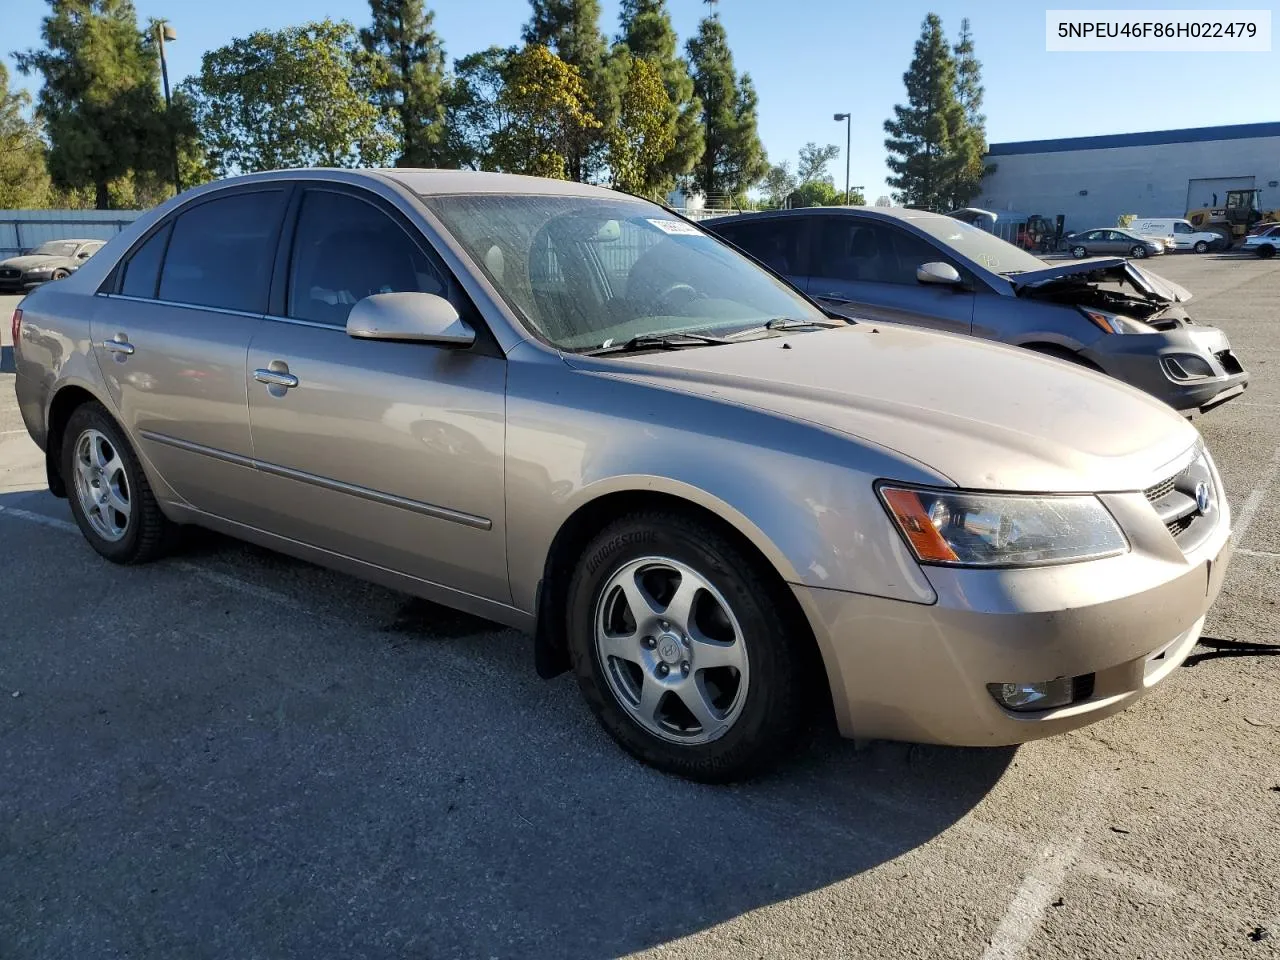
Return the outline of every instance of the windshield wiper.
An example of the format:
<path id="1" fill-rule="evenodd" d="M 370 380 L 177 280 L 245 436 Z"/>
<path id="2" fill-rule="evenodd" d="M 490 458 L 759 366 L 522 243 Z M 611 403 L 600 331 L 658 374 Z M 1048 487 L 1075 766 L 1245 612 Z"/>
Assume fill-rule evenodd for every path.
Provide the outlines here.
<path id="1" fill-rule="evenodd" d="M 694 333 L 673 333 L 664 335 L 650 334 L 637 335 L 622 343 L 615 343 L 608 341 L 600 346 L 582 352 L 588 355 L 595 355 L 619 352 L 630 352 L 651 349 L 677 349 L 708 345 L 722 345 L 734 342 L 724 338 Z"/>
<path id="2" fill-rule="evenodd" d="M 851 321 L 828 319 L 813 319 L 778 317 L 767 321 L 764 325 L 764 329 L 773 330 L 793 329 L 809 327 L 837 327 L 849 325 Z"/>

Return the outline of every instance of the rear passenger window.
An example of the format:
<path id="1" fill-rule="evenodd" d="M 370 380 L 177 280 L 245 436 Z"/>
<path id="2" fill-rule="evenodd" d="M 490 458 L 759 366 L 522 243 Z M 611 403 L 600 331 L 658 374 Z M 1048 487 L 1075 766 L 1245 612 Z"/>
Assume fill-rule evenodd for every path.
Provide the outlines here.
<path id="1" fill-rule="evenodd" d="M 289 317 L 343 327 L 353 304 L 370 295 L 387 292 L 425 292 L 447 297 L 449 292 L 444 273 L 431 262 L 394 220 L 371 204 L 347 194 L 311 189 L 303 198 L 297 222 L 290 272 L 287 311 Z"/>
<path id="2" fill-rule="evenodd" d="M 161 261 L 172 225 L 168 224 L 157 231 L 135 251 L 125 264 L 120 292 L 124 295 L 150 299 L 155 297 Z"/>
<path id="3" fill-rule="evenodd" d="M 733 223 L 715 228 L 727 240 L 743 249 L 778 273 L 785 275 L 799 275 L 805 273 L 801 258 L 801 248 L 805 222 L 799 218 L 770 218 Z"/>
<path id="4" fill-rule="evenodd" d="M 177 217 L 160 277 L 159 299 L 181 303 L 256 313 L 265 312 L 283 191 L 271 190 L 236 194 L 204 202 Z"/>

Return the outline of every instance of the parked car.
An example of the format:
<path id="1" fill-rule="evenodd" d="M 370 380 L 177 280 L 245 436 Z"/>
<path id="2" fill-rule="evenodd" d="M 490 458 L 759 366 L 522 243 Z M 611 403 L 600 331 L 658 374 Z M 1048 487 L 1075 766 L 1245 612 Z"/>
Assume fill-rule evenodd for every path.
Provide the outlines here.
<path id="1" fill-rule="evenodd" d="M 25 254 L 0 261 L 0 292 L 12 293 L 25 291 L 39 284 L 69 276 L 104 245 L 104 240 L 72 240 L 49 241 L 30 250 Z"/>
<path id="2" fill-rule="evenodd" d="M 1192 297 L 1188 291 L 1119 258 L 1050 264 L 986 232 L 946 216 L 896 208 L 815 208 L 742 215 L 705 221 L 703 225 L 742 248 L 845 317 L 914 325 L 1001 341 L 1087 366 L 1142 388 L 1187 415 L 1204 412 L 1243 393 L 1249 380 L 1222 330 L 1192 322 L 1183 305 Z"/>
<path id="3" fill-rule="evenodd" d="M 1243 246 L 1246 251 L 1250 251 L 1262 258 L 1269 258 L 1275 255 L 1277 248 L 1280 244 L 1280 224 L 1268 226 L 1256 233 L 1246 235 Z"/>
<path id="4" fill-rule="evenodd" d="M 1069 234 L 1064 238 L 1063 245 L 1077 260 L 1088 256 L 1109 254 L 1132 257 L 1136 259 L 1162 255 L 1166 252 L 1166 245 L 1162 240 L 1140 236 L 1131 230 L 1122 228 L 1100 228 Z"/>
<path id="5" fill-rule="evenodd" d="M 97 553 L 122 565 L 159 558 L 179 524 L 199 524 L 535 633 L 535 661 L 544 677 L 570 668 L 603 727 L 633 755 L 666 770 L 712 782 L 749 775 L 786 754 L 812 711 L 828 703 L 844 735 L 983 745 L 1015 743 L 1075 728 L 1127 707 L 1171 673 L 1194 646 L 1230 558 L 1230 514 L 1216 466 L 1196 431 L 1166 406 L 1124 384 L 1053 360 L 976 339 L 843 321 L 708 233 L 654 204 L 594 186 L 497 174 L 402 169 L 391 171 L 282 171 L 196 187 L 141 217 L 69 279 L 34 290 L 13 317 L 17 397 L 28 431 L 45 452 L 49 482 Z"/>
<path id="6" fill-rule="evenodd" d="M 1168 250 L 1192 251 L 1198 254 L 1225 248 L 1226 241 L 1222 234 L 1214 231 L 1199 231 L 1188 220 L 1177 218 L 1136 218 L 1130 225 L 1129 230 L 1142 237 L 1161 241 Z"/>

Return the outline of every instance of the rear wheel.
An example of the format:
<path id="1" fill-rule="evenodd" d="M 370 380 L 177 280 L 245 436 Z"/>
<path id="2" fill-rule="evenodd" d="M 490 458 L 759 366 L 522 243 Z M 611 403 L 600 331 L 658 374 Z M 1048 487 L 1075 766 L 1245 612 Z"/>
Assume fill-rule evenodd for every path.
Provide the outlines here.
<path id="1" fill-rule="evenodd" d="M 59 268 L 53 272 L 52 279 L 55 280 L 63 279 L 69 276 L 71 274 L 65 269 Z"/>
<path id="2" fill-rule="evenodd" d="M 1195 242 L 1193 249 L 1196 254 L 1206 254 L 1209 250 L 1209 243 L 1202 240 Z"/>
<path id="3" fill-rule="evenodd" d="M 1263 245 L 1258 248 L 1257 255 L 1261 258 L 1268 259 L 1274 256 L 1276 252 L 1275 246 L 1269 245 Z"/>
<path id="4" fill-rule="evenodd" d="M 1145 258 L 1148 254 L 1146 247 L 1135 243 L 1130 250 L 1130 256 L 1139 259 Z"/>
<path id="5" fill-rule="evenodd" d="M 1072 246 L 1070 251 L 1073 258 L 1078 259 L 1082 259 L 1086 257 L 1087 251 L 1085 247 L 1081 245 Z"/>
<path id="6" fill-rule="evenodd" d="M 100 404 L 91 401 L 75 409 L 67 423 L 61 455 L 62 476 L 70 488 L 69 500 L 73 515 L 84 536 L 98 553 L 112 562 L 128 564 L 146 563 L 164 554 L 172 544 L 177 529 L 161 512 L 135 454 L 120 428 Z"/>
<path id="7" fill-rule="evenodd" d="M 746 778 L 775 764 L 794 743 L 806 719 L 811 640 L 803 624 L 795 623 L 777 578 L 757 560 L 705 521 L 678 512 L 652 511 L 620 519 L 603 530 L 587 547 L 570 587 L 568 616 L 570 653 L 581 692 L 607 732 L 634 757 L 665 771 L 708 783 Z"/>

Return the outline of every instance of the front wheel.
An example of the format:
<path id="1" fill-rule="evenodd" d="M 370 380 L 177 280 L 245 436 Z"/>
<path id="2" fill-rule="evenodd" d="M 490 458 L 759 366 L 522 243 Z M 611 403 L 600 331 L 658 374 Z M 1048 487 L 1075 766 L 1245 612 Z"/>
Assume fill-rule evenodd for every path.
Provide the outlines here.
<path id="1" fill-rule="evenodd" d="M 162 556 L 172 544 L 176 528 L 161 512 L 138 460 L 122 430 L 100 404 L 91 401 L 76 409 L 67 423 L 61 455 L 62 476 L 70 489 L 69 501 L 74 518 L 88 542 L 104 558 L 120 564 L 144 563 Z"/>
<path id="2" fill-rule="evenodd" d="M 1082 259 L 1086 257 L 1087 251 L 1084 246 L 1076 245 L 1071 248 L 1071 254 L 1074 259 Z"/>
<path id="3" fill-rule="evenodd" d="M 1139 259 L 1145 258 L 1147 255 L 1147 250 L 1144 246 L 1135 244 L 1131 249 L 1130 252 L 1131 257 Z"/>
<path id="4" fill-rule="evenodd" d="M 53 272 L 51 279 L 56 280 L 64 279 L 70 275 L 70 271 L 60 268 Z"/>
<path id="5" fill-rule="evenodd" d="M 680 512 L 653 511 L 622 518 L 604 529 L 589 545 L 575 573 L 569 594 L 569 645 L 575 673 L 585 699 L 607 732 L 632 755 L 662 770 L 705 782 L 725 782 L 745 778 L 773 766 L 794 743 L 805 719 L 810 640 L 803 624 L 793 622 L 780 584 L 770 570 L 710 524 Z"/>
<path id="6" fill-rule="evenodd" d="M 1198 254 L 1206 254 L 1209 250 L 1209 246 L 1208 242 L 1202 240 L 1196 242 L 1193 247 L 1194 252 Z"/>

